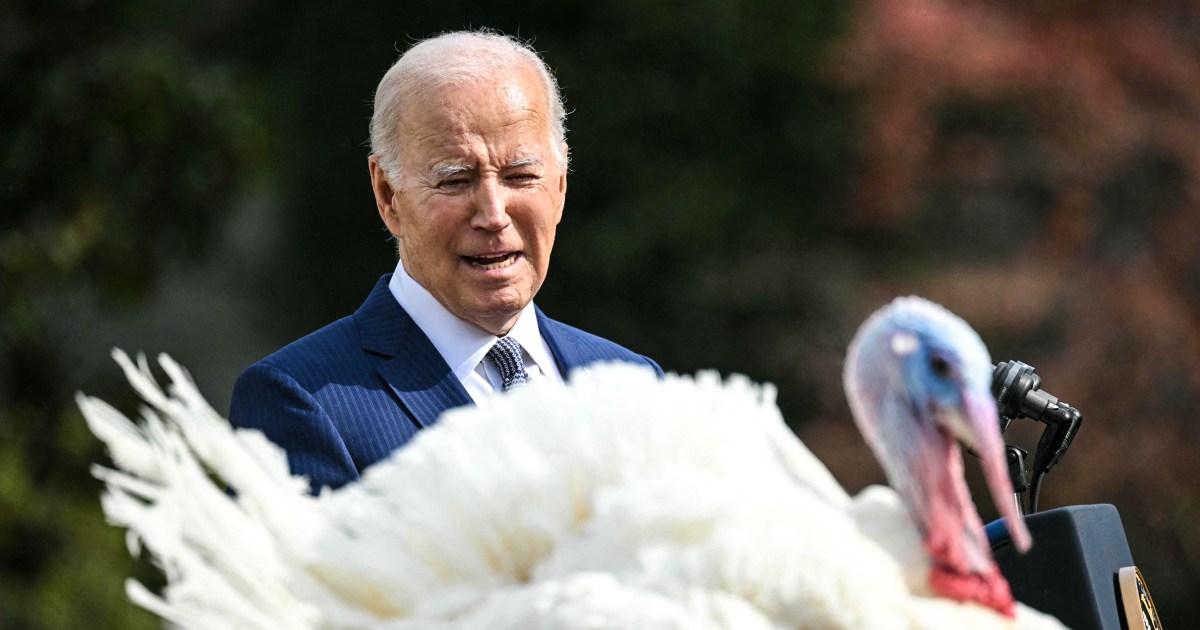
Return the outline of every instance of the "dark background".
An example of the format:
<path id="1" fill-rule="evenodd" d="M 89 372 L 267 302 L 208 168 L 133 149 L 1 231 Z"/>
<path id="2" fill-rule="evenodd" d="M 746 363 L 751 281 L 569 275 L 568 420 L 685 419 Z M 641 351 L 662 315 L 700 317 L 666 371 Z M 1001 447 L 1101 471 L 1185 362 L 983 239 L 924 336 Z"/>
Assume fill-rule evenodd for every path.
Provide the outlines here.
<path id="1" fill-rule="evenodd" d="M 188 367 L 217 410 L 226 411 L 232 382 L 244 365 L 352 310 L 395 261 L 369 192 L 365 142 L 374 84 L 409 42 L 446 30 L 487 26 L 531 40 L 560 78 L 568 108 L 573 173 L 550 276 L 536 301 L 553 316 L 650 355 L 672 372 L 714 368 L 777 384 L 782 411 L 798 433 L 852 492 L 883 477 L 850 422 L 840 383 L 842 353 L 858 323 L 892 296 L 917 293 L 941 302 L 976 326 L 997 360 L 1019 359 L 1037 366 L 1047 389 L 1083 410 L 1086 422 L 1070 453 L 1048 479 L 1041 506 L 1115 503 L 1168 629 L 1200 622 L 1200 465 L 1196 411 L 1200 396 L 1200 11 L 1193 2 L 911 0 L 520 2 L 50 1 L 0 2 L 0 625 L 6 628 L 142 628 L 157 624 L 124 600 L 122 579 L 158 580 L 149 562 L 129 560 L 122 532 L 104 524 L 89 465 L 107 458 L 73 406 L 76 390 L 98 395 L 131 413 L 137 405 L 108 356 L 110 347 L 171 355 Z M 1008 437 L 1030 447 L 1039 429 L 1021 420 Z M 977 489 L 985 519 L 996 512 Z"/>

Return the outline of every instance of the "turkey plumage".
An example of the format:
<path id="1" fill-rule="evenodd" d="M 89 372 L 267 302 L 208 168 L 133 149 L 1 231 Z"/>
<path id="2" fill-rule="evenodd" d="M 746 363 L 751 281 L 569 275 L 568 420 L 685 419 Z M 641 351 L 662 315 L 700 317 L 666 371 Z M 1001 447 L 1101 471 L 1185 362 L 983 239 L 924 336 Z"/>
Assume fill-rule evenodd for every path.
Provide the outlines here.
<path id="1" fill-rule="evenodd" d="M 917 302 L 896 302 L 866 323 L 851 347 L 846 376 L 851 405 L 897 490 L 874 485 L 851 497 L 783 422 L 771 386 L 709 372 L 658 379 L 652 371 L 617 363 L 575 371 L 565 386 L 538 381 L 470 407 L 453 410 L 355 483 L 311 497 L 304 479 L 289 476 L 285 455 L 256 432 L 234 429 L 203 400 L 185 371 L 164 355 L 159 360 L 171 383 L 162 391 L 145 361 L 114 354 L 147 406 L 136 424 L 98 398 L 78 397 L 92 431 L 108 444 L 115 468 L 94 467 L 107 486 L 102 505 L 111 523 L 127 528 L 132 552 L 144 546 L 165 571 L 168 585 L 157 596 L 134 581 L 126 582 L 132 600 L 184 628 L 924 628 L 1059 628 L 1054 619 L 1007 600 L 986 571 L 996 565 L 946 531 L 969 542 L 980 519 L 955 487 L 941 493 L 951 498 L 913 498 L 917 483 L 898 478 L 885 442 L 903 430 L 875 415 L 904 401 L 902 396 L 880 407 L 860 368 L 921 356 L 925 366 L 961 388 L 957 400 L 947 388 L 934 398 L 960 410 L 981 404 L 976 395 L 981 343 L 958 356 L 959 335 L 905 333 L 888 314 Z M 927 409 L 935 437 L 965 439 L 986 452 L 1000 437 L 968 435 L 959 416 L 909 392 L 908 408 Z M 961 484 L 961 462 L 942 452 L 957 448 L 952 439 L 927 466 L 951 465 L 938 479 Z M 923 302 L 910 317 L 925 323 L 951 314 Z M 933 340 L 941 362 L 925 360 Z M 911 390 L 918 381 L 899 378 L 895 383 Z M 986 411 L 971 426 L 986 431 Z"/>

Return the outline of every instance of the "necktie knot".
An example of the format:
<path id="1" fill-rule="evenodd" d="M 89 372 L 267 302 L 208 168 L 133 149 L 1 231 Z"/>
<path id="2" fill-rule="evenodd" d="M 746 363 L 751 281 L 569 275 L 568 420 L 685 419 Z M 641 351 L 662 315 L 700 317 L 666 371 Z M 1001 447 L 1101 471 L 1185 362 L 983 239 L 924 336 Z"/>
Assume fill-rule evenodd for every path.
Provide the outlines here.
<path id="1" fill-rule="evenodd" d="M 530 378 L 524 367 L 520 343 L 513 339 L 506 336 L 497 340 L 488 353 L 497 367 L 501 377 L 502 385 L 502 391 L 506 392 L 518 385 L 528 382 Z"/>

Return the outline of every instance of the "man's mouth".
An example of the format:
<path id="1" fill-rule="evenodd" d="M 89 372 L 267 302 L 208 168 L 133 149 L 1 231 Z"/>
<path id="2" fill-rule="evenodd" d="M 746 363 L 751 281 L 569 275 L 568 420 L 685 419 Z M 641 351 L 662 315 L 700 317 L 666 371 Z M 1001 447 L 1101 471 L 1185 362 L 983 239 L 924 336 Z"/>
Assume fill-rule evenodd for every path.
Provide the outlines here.
<path id="1" fill-rule="evenodd" d="M 474 266 L 486 270 L 491 270 L 500 269 L 512 265 L 516 260 L 518 256 L 518 252 L 510 252 L 510 253 L 492 256 L 480 256 L 476 257 L 470 256 L 464 256 L 464 259 Z"/>

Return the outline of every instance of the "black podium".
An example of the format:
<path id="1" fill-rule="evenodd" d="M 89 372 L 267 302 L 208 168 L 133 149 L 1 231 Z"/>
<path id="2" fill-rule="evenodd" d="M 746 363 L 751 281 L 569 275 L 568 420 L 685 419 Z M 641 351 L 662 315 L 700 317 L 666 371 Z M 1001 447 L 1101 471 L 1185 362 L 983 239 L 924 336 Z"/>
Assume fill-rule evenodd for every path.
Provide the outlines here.
<path id="1" fill-rule="evenodd" d="M 1017 553 L 1002 521 L 992 522 L 987 528 L 995 559 L 1010 584 L 1015 599 L 1033 608 L 1053 615 L 1070 628 L 1078 630 L 1137 630 L 1161 628 L 1144 582 L 1135 567 L 1120 518 L 1115 506 L 1103 504 L 1064 507 L 1027 515 L 1025 520 L 1033 539 L 1033 547 L 1024 555 Z"/>

